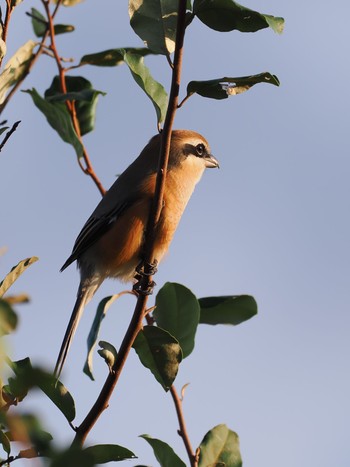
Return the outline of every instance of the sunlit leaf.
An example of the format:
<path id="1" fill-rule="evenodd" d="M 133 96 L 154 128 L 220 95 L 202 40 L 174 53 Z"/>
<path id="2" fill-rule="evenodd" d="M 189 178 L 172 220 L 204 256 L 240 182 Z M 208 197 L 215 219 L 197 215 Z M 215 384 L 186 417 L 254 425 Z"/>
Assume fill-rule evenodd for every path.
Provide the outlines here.
<path id="1" fill-rule="evenodd" d="M 155 53 L 147 48 L 129 48 L 125 48 L 111 49 L 92 54 L 88 54 L 83 56 L 80 61 L 80 65 L 91 65 L 103 67 L 112 67 L 120 65 L 124 63 L 124 54 L 129 53 L 136 54 L 143 57 Z"/>
<path id="2" fill-rule="evenodd" d="M 239 439 L 237 434 L 229 429 L 226 425 L 222 424 L 215 427 L 206 434 L 199 446 L 200 450 L 198 467 L 219 466 L 240 467 L 242 466 L 242 462 L 239 445 Z"/>
<path id="3" fill-rule="evenodd" d="M 65 104 L 60 102 L 52 103 L 41 97 L 34 88 L 33 89 L 24 91 L 28 93 L 32 98 L 34 103 L 45 116 L 48 122 L 53 129 L 55 129 L 63 141 L 70 144 L 74 147 L 76 153 L 79 158 L 83 156 L 83 147 L 74 129 L 71 118 Z"/>
<path id="4" fill-rule="evenodd" d="M 276 86 L 280 85 L 278 78 L 274 75 L 266 72 L 256 75 L 241 77 L 226 77 L 204 81 L 190 81 L 187 87 L 187 97 L 195 93 L 196 93 L 204 97 L 216 99 L 225 99 L 231 96 L 239 94 L 248 90 L 255 85 L 259 83 L 265 83 L 272 84 Z"/>
<path id="5" fill-rule="evenodd" d="M 176 28 L 177 20 L 178 0 L 129 0 L 129 11 L 130 23 L 135 32 L 152 51 L 162 54 L 169 54 L 173 52 L 175 48 Z"/>
<path id="6" fill-rule="evenodd" d="M 15 265 L 0 284 L 0 297 L 2 297 L 5 293 L 18 278 L 30 265 L 39 260 L 34 256 L 20 261 L 16 266 Z"/>
<path id="7" fill-rule="evenodd" d="M 98 354 L 104 359 L 110 371 L 111 371 L 117 357 L 117 351 L 113 345 L 105 341 L 101 341 L 100 340 L 99 345 L 102 349 L 98 350 Z"/>
<path id="8" fill-rule="evenodd" d="M 13 56 L 9 59 L 0 75 L 0 105 L 4 101 L 8 90 L 18 82 L 26 73 L 30 64 L 33 54 L 33 50 L 36 44 L 33 40 L 28 40 L 24 45 L 19 48 Z"/>
<path id="9" fill-rule="evenodd" d="M 192 351 L 194 347 L 194 341 L 200 315 L 200 309 L 198 301 L 194 294 L 187 288 L 180 284 L 167 282 L 159 291 L 156 298 L 156 307 L 153 315 L 158 326 L 167 331 L 178 340 L 182 350 L 184 358 L 188 356 Z"/>
<path id="10" fill-rule="evenodd" d="M 79 3 L 85 0 L 62 0 L 61 4 L 64 6 L 69 7 L 74 6 Z M 52 2 L 57 4 L 58 0 L 51 0 Z"/>
<path id="11" fill-rule="evenodd" d="M 212 29 L 223 32 L 235 30 L 242 32 L 255 32 L 261 29 L 271 27 L 276 33 L 283 33 L 284 22 L 283 18 L 273 16 L 259 13 L 243 6 L 232 0 L 194 0 L 193 7 L 193 13 L 205 24 Z"/>
<path id="12" fill-rule="evenodd" d="M 152 77 L 148 68 L 144 64 L 143 57 L 137 54 L 129 52 L 124 53 L 124 61 L 128 66 L 135 81 L 144 91 L 151 100 L 156 111 L 158 124 L 164 121 L 167 109 L 168 101 L 168 96 L 163 86 Z"/>
<path id="13" fill-rule="evenodd" d="M 146 434 L 139 436 L 148 442 L 152 448 L 155 456 L 161 467 L 186 467 L 186 465 L 168 444 L 158 439 L 152 437 Z"/>
<path id="14" fill-rule="evenodd" d="M 95 464 L 102 464 L 110 462 L 116 462 L 121 461 L 127 459 L 132 459 L 137 458 L 133 452 L 124 447 L 118 445 L 108 444 L 103 444 L 101 445 L 97 445 L 91 446 L 83 450 L 87 453 L 93 457 Z"/>
<path id="15" fill-rule="evenodd" d="M 87 345 L 88 349 L 87 358 L 83 369 L 84 373 L 88 375 L 94 381 L 93 372 L 93 353 L 98 337 L 101 324 L 109 308 L 116 299 L 121 295 L 116 294 L 111 296 L 107 297 L 100 301 L 87 340 Z"/>
<path id="16" fill-rule="evenodd" d="M 200 323 L 216 325 L 214 324 L 226 324 L 237 325 L 251 318 L 257 314 L 257 304 L 254 298 L 248 295 L 242 295 L 240 296 L 230 296 L 208 297 L 199 299 L 200 309 Z"/>
<path id="17" fill-rule="evenodd" d="M 177 340 L 167 332 L 154 326 L 145 326 L 139 333 L 133 345 L 140 359 L 141 363 L 151 371 L 157 380 L 163 387 L 167 391 L 173 383 L 177 375 L 179 364 L 182 359 L 182 353 L 181 348 Z"/>
<path id="18" fill-rule="evenodd" d="M 105 95 L 105 93 L 94 89 L 91 82 L 80 76 L 66 76 L 67 95 L 62 93 L 60 87 L 60 80 L 57 75 L 52 82 L 50 88 L 45 91 L 45 99 L 51 103 L 64 103 L 65 100 L 72 100 L 76 101 L 75 107 L 81 135 L 86 134 L 94 129 L 96 117 L 96 108 L 99 94 Z"/>

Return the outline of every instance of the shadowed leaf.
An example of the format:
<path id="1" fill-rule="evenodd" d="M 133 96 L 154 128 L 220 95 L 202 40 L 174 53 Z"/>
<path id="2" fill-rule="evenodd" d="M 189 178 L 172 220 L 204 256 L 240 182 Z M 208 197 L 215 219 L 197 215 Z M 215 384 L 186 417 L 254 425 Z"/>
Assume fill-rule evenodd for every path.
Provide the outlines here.
<path id="1" fill-rule="evenodd" d="M 130 53 L 135 54 L 143 57 L 151 54 L 155 54 L 154 52 L 146 48 L 119 48 L 117 49 L 111 49 L 96 53 L 92 54 L 88 54 L 83 56 L 80 61 L 80 65 L 91 65 L 103 67 L 112 67 L 120 65 L 124 63 L 124 53 Z"/>
<path id="2" fill-rule="evenodd" d="M 104 444 L 87 447 L 89 448 L 84 449 L 84 452 L 92 456 L 96 464 L 102 464 L 110 462 L 115 462 L 127 459 L 132 459 L 137 458 L 133 452 L 124 447 L 118 445 L 108 444 Z"/>
<path id="3" fill-rule="evenodd" d="M 18 318 L 16 314 L 13 310 L 9 303 L 4 300 L 0 299 L 0 337 L 8 334 L 15 330 L 18 322 Z"/>
<path id="4" fill-rule="evenodd" d="M 149 443 L 153 450 L 155 456 L 161 467 L 186 467 L 186 465 L 178 456 L 170 446 L 166 443 L 158 439 L 153 438 L 146 434 L 139 436 Z"/>
<path id="5" fill-rule="evenodd" d="M 173 52 L 175 48 L 176 26 L 177 20 L 178 0 L 149 0 L 145 1 L 139 0 L 129 0 L 129 11 L 130 23 L 135 32 L 144 42 L 148 48 L 157 53 L 162 54 L 169 54 Z"/>
<path id="6" fill-rule="evenodd" d="M 282 18 L 259 13 L 243 6 L 232 0 L 194 0 L 193 9 L 193 13 L 205 24 L 212 29 L 222 32 L 237 30 L 241 32 L 255 32 L 261 29 L 270 27 L 279 34 L 283 32 L 284 24 L 284 19 Z"/>
<path id="7" fill-rule="evenodd" d="M 195 341 L 194 341 L 200 315 L 200 309 L 198 301 L 194 294 L 187 288 L 180 284 L 167 282 L 158 293 L 156 299 L 156 308 L 153 315 L 158 326 L 167 331 L 178 340 L 182 350 L 184 359 L 193 351 Z"/>
<path id="8" fill-rule="evenodd" d="M 166 331 L 154 326 L 145 326 L 139 333 L 133 345 L 143 365 L 151 371 L 157 380 L 163 387 L 167 391 L 173 383 L 177 375 L 179 364 L 182 359 L 182 353 L 181 348 L 177 340 Z"/>
<path id="9" fill-rule="evenodd" d="M 33 89 L 24 91 L 32 97 L 34 103 L 45 116 L 50 125 L 59 135 L 63 141 L 72 145 L 79 159 L 83 156 L 83 147 L 74 129 L 71 118 L 65 104 L 61 102 L 52 103 L 40 96 L 34 88 Z"/>
<path id="10" fill-rule="evenodd" d="M 239 445 L 239 439 L 237 434 L 229 429 L 226 425 L 222 424 L 215 427 L 206 434 L 199 447 L 200 451 L 198 467 L 219 466 L 240 467 L 242 466 L 242 462 Z"/>
<path id="11" fill-rule="evenodd" d="M 60 80 L 57 75 L 53 80 L 50 88 L 45 91 L 45 99 L 51 103 L 64 103 L 65 100 L 76 101 L 75 106 L 77 117 L 79 122 L 80 132 L 82 136 L 90 132 L 94 129 L 96 116 L 96 108 L 99 94 L 105 95 L 105 93 L 94 89 L 90 81 L 80 76 L 67 76 L 66 79 L 67 93 L 65 94 L 61 93 L 60 86 Z"/>
<path id="12" fill-rule="evenodd" d="M 200 313 L 200 323 L 216 325 L 217 324 L 226 324 L 237 325 L 251 318 L 257 314 L 257 304 L 254 298 L 248 295 L 242 295 L 240 296 L 230 296 L 212 297 L 200 298 L 199 303 L 201 308 Z"/>
<path id="13" fill-rule="evenodd" d="M 192 94 L 196 93 L 204 97 L 216 99 L 225 99 L 231 96 L 239 94 L 248 90 L 255 85 L 259 83 L 265 83 L 272 84 L 276 86 L 280 85 L 278 78 L 274 75 L 266 72 L 256 75 L 241 77 L 224 77 L 222 78 L 204 81 L 190 81 L 187 87 L 187 94 L 188 98 Z"/>

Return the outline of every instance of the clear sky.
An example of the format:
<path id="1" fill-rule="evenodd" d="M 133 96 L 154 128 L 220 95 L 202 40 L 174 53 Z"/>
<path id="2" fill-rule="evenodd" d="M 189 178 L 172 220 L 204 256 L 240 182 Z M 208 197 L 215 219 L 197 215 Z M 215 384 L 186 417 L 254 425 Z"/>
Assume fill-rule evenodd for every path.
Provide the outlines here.
<path id="1" fill-rule="evenodd" d="M 192 443 L 196 447 L 208 429 L 223 422 L 239 434 L 245 467 L 348 467 L 350 463 L 349 443 L 350 393 L 349 358 L 350 209 L 349 78 L 349 0 L 295 2 L 272 0 L 246 0 L 245 6 L 287 19 L 282 37 L 267 29 L 253 34 L 214 32 L 195 19 L 186 36 L 182 96 L 189 80 L 248 75 L 268 71 L 279 76 L 281 88 L 260 84 L 247 93 L 220 102 L 193 96 L 177 114 L 175 127 L 193 129 L 205 135 L 222 167 L 217 171 L 207 171 L 190 202 L 167 257 L 155 278 L 159 287 L 168 280 L 183 283 L 198 296 L 253 294 L 260 308 L 257 317 L 237 327 L 199 327 L 194 353 L 182 364 L 176 383 L 177 389 L 190 381 L 183 406 Z M 41 259 L 22 276 L 11 292 L 29 292 L 32 303 L 16 307 L 21 319 L 18 331 L 10 341 L 14 360 L 30 355 L 32 361 L 53 368 L 76 294 L 78 274 L 73 266 L 60 275 L 59 270 L 69 254 L 77 234 L 101 196 L 90 180 L 81 173 L 72 148 L 59 139 L 25 93 L 18 93 L 2 117 L 23 122 L 0 155 L 0 181 L 2 204 L 1 246 L 7 246 L 7 253 L 0 258 L 1 277 L 19 260 L 36 254 Z M 157 129 L 152 105 L 134 82 L 125 66 L 108 69 L 84 68 L 77 72 L 91 80 L 96 88 L 108 94 L 99 100 L 96 131 L 85 138 L 93 166 L 107 188 L 134 158 Z M 171 399 L 132 353 L 107 411 L 103 414 L 89 437 L 89 443 L 118 443 L 134 451 L 140 459 L 120 465 L 157 465 L 150 448 L 138 435 L 146 433 L 168 442 L 187 463 Z M 61 10 L 57 22 L 76 24 L 77 31 L 57 37 L 60 54 L 68 58 L 117 47 L 143 45 L 128 24 L 127 2 L 87 0 L 74 8 Z M 77 425 L 92 405 L 107 371 L 101 359 L 95 359 L 96 382 L 91 382 L 81 371 L 85 357 L 85 340 L 99 299 L 123 289 L 119 282 L 106 282 L 84 314 L 62 377 L 77 402 Z M 59 443 L 70 442 L 73 434 L 62 415 L 41 394 L 33 394 L 24 405 L 25 410 L 38 410 Z M 101 337 L 118 346 L 133 309 L 133 300 L 124 297 L 111 308 Z M 26 2 L 17 7 L 9 36 L 9 55 L 33 35 L 29 20 L 24 13 L 40 2 Z M 23 89 L 35 87 L 42 95 L 56 71 L 52 60 L 45 56 L 24 84 Z M 146 59 L 155 77 L 168 88 L 171 77 L 164 57 Z"/>

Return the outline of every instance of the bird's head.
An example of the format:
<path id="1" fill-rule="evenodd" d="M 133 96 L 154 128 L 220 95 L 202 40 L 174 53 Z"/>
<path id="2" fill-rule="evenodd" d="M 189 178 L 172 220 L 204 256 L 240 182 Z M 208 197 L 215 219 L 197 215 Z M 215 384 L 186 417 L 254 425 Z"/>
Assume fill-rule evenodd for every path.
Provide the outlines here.
<path id="1" fill-rule="evenodd" d="M 219 167 L 219 162 L 211 153 L 209 143 L 203 136 L 196 132 L 187 130 L 174 130 L 172 133 L 170 154 L 169 159 L 169 166 L 175 166 L 184 162 L 203 167 L 203 171 L 206 168 L 212 168 Z"/>

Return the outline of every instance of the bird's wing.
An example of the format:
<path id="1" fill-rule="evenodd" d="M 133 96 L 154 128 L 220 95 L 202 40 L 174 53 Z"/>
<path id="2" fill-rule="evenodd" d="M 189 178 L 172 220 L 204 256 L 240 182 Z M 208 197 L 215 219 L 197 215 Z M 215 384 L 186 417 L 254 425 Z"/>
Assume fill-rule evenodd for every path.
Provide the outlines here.
<path id="1" fill-rule="evenodd" d="M 111 211 L 99 217 L 93 213 L 83 227 L 76 240 L 71 254 L 62 267 L 61 272 L 76 260 L 106 232 L 107 232 L 116 219 L 122 215 L 130 205 L 134 203 L 130 201 L 118 205 Z"/>

